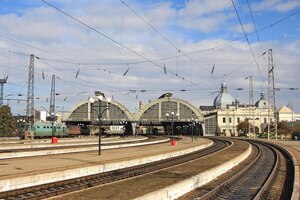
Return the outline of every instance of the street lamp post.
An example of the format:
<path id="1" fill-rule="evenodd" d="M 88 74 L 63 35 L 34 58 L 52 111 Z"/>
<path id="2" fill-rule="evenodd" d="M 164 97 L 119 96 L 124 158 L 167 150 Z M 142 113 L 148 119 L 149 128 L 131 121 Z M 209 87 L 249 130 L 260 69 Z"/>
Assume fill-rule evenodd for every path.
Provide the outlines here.
<path id="1" fill-rule="evenodd" d="M 199 138 L 199 133 L 198 126 L 199 124 L 198 119 L 195 119 L 195 131 L 196 129 L 195 133 L 196 131 L 196 136 L 195 140 L 197 140 L 197 134 Z"/>
<path id="2" fill-rule="evenodd" d="M 173 139 L 174 131 L 174 117 L 175 113 L 173 112 L 170 113 L 172 114 L 166 113 L 167 120 L 168 118 L 171 114 L 171 123 L 172 133 L 172 137 Z M 176 117 L 178 118 L 179 117 L 179 113 L 176 113 Z"/>
<path id="3" fill-rule="evenodd" d="M 123 121 L 122 121 L 119 123 L 123 125 L 123 129 L 122 138 L 125 139 L 125 135 L 127 122 Z"/>
<path id="4" fill-rule="evenodd" d="M 192 118 L 190 119 L 192 120 L 188 119 L 189 123 L 191 120 L 191 124 L 190 124 L 192 132 L 191 137 L 193 143 L 194 137 L 194 132 L 193 134 L 194 130 L 194 118 Z"/>
<path id="5" fill-rule="evenodd" d="M 104 106 L 101 105 L 103 98 L 104 100 L 104 95 L 103 93 L 95 92 L 95 93 L 97 97 L 99 102 L 98 106 L 91 105 L 91 108 L 95 111 L 98 113 L 98 119 L 99 135 L 99 141 L 98 145 L 99 145 L 98 151 L 98 155 L 101 155 L 101 145 L 102 129 L 102 116 L 105 111 L 109 109 L 108 106 L 108 104 Z M 89 101 L 92 104 L 96 101 L 92 98 L 90 98 Z M 106 98 L 107 103 L 110 103 L 111 101 L 111 99 L 110 98 Z M 98 112 L 96 109 L 93 109 L 94 107 L 98 108 Z M 101 109 L 104 108 L 104 110 Z"/>

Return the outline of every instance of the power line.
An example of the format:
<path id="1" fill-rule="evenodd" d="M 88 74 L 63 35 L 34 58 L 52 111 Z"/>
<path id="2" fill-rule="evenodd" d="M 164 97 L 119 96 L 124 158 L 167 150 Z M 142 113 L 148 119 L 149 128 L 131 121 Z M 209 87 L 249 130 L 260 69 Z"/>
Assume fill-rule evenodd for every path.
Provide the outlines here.
<path id="1" fill-rule="evenodd" d="M 53 55 L 59 56 L 60 57 L 65 58 L 69 60 L 76 61 L 72 59 L 62 55 L 54 53 L 49 51 L 36 46 L 31 44 L 29 44 L 25 42 L 20 41 L 11 37 L 2 35 L 1 33 L 0 36 L 0 37 L 4 38 L 8 40 L 10 40 L 17 43 L 30 47 L 34 49 L 36 49 L 45 53 L 49 53 Z"/>
<path id="2" fill-rule="evenodd" d="M 160 68 L 165 69 L 163 68 L 165 67 L 161 66 L 153 61 L 140 54 L 126 46 L 118 42 L 112 38 L 106 35 L 99 31 L 87 24 L 83 22 L 69 14 L 53 5 L 44 0 L 40 0 L 51 7 L 67 16 L 78 23 L 88 28 L 105 38 L 109 40 L 127 50 L 149 62 Z M 200 87 L 199 86 L 188 80 L 183 77 L 180 76 L 169 70 L 167 70 L 169 73 L 179 78 L 184 81 L 188 82 L 198 87 Z"/>
<path id="3" fill-rule="evenodd" d="M 251 7 L 249 1 L 250 0 L 247 0 L 247 4 L 249 9 L 250 15 L 253 23 L 256 36 L 260 46 L 261 51 L 263 52 L 262 47 L 259 36 L 257 30 L 255 21 L 253 16 Z"/>
<path id="4" fill-rule="evenodd" d="M 199 66 L 207 72 L 209 73 L 209 72 L 205 67 L 201 65 L 193 59 L 187 54 L 185 53 L 180 49 L 172 42 L 159 31 L 152 25 L 147 21 L 140 15 L 134 10 L 129 6 L 122 0 L 120 0 L 122 3 L 123 4 L 137 16 L 145 23 L 155 32 L 160 36 L 172 46 L 178 51 L 176 52 L 181 52 L 182 54 L 188 58 L 194 63 Z"/>
<path id="5" fill-rule="evenodd" d="M 247 0 L 247 3 L 251 17 L 253 23 L 256 36 L 259 43 L 260 49 L 262 53 L 263 51 L 263 50 L 260 39 L 256 26 L 256 25 L 253 15 L 252 10 L 250 5 L 249 0 Z M 263 57 L 266 65 L 267 67 L 267 62 L 265 57 Z"/>
<path id="6" fill-rule="evenodd" d="M 260 74 L 261 78 L 263 82 L 263 85 L 265 85 L 265 82 L 263 78 L 262 73 L 259 67 L 258 63 L 256 59 L 253 51 L 249 41 L 247 35 L 245 31 L 242 23 L 238 13 L 235 5 L 233 1 L 234 0 L 231 0 L 233 6 L 239 22 L 242 29 L 248 45 L 250 49 L 253 59 L 254 57 L 255 62 Z"/>
<path id="7" fill-rule="evenodd" d="M 75 61 L 74 59 L 66 57 L 66 56 L 58 54 L 51 53 L 51 54 L 66 58 L 73 61 L 73 62 L 56 59 L 45 58 L 39 57 L 42 59 L 65 63 L 69 64 L 88 65 L 127 65 L 125 64 L 131 65 L 147 63 L 150 61 L 145 61 L 125 62 L 116 63 L 106 62 L 100 62 L 92 63 Z M 300 10 L 298 10 L 283 18 L 276 21 L 269 25 L 264 27 L 257 30 L 255 25 L 255 31 L 247 34 L 247 36 L 249 36 L 253 34 L 257 34 L 257 33 L 274 26 L 299 13 L 300 13 Z M 210 48 L 199 50 L 193 52 L 187 53 L 185 54 L 190 55 L 195 54 L 207 51 L 212 51 L 210 50 L 221 48 L 221 47 L 229 45 L 231 43 L 242 39 L 245 38 L 245 35 L 242 36 L 234 39 L 219 45 Z M 11 37 L 5 36 L 0 34 L 0 37 L 19 43 L 42 51 L 45 52 L 49 52 L 49 51 L 33 45 L 20 41 Z M 151 60 L 154 62 L 167 60 L 174 59 L 185 55 L 177 55 L 176 53 L 176 55 L 159 59 L 157 59 Z M 27 57 L 31 54 L 26 54 Z M 15 52 L 13 53 L 17 53 L 19 52 Z"/>

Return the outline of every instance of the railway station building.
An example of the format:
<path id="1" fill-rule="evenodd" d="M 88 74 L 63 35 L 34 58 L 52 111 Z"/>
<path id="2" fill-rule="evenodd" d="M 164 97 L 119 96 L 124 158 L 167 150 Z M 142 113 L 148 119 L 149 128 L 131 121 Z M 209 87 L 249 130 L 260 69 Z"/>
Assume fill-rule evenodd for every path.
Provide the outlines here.
<path id="1" fill-rule="evenodd" d="M 256 131 L 260 133 L 264 131 L 267 126 L 268 121 L 269 117 L 271 121 L 274 120 L 274 113 L 268 113 L 268 102 L 265 97 L 265 93 L 261 91 L 261 96 L 259 100 L 253 105 L 241 104 L 238 98 L 234 99 L 227 91 L 227 86 L 224 81 L 221 85 L 221 90 L 214 100 L 213 106 L 199 106 L 205 117 L 205 123 L 207 134 L 213 135 L 232 136 L 237 136 L 245 134 L 245 130 L 238 132 L 237 127 L 239 123 L 244 121 L 248 121 L 255 127 Z"/>
<path id="2" fill-rule="evenodd" d="M 124 106 L 120 103 L 116 101 L 107 102 L 105 99 L 101 103 L 109 109 L 101 110 L 102 113 L 101 124 L 106 127 L 114 126 L 114 130 L 118 129 L 116 126 L 124 126 L 124 131 L 129 135 L 141 134 L 142 133 L 157 134 L 161 133 L 170 135 L 183 135 L 188 134 L 205 135 L 204 116 L 199 108 L 182 99 L 173 98 L 171 93 L 167 93 L 162 95 L 158 98 L 141 107 L 137 113 L 133 114 Z M 99 113 L 99 102 L 97 98 L 93 98 L 96 100 L 93 104 L 86 100 L 81 102 L 74 106 L 66 116 L 64 120 L 68 126 L 77 125 L 82 125 L 82 131 L 90 132 L 88 134 L 99 131 L 94 129 L 99 123 L 98 113 Z"/>

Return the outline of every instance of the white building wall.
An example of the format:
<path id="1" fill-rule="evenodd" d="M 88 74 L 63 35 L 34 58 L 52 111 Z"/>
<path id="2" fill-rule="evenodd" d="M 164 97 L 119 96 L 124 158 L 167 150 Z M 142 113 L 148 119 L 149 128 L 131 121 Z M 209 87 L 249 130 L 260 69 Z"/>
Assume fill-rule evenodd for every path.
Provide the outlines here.
<path id="1" fill-rule="evenodd" d="M 268 124 L 268 110 L 266 109 L 261 109 L 254 107 L 254 115 L 249 111 L 249 107 L 229 107 L 231 108 L 217 110 L 218 127 L 219 126 L 222 134 L 223 132 L 225 136 L 238 136 L 237 126 L 239 122 L 242 122 L 250 118 L 250 124 L 251 122 L 252 124 L 254 120 L 254 126 L 258 127 L 259 128 L 259 132 L 263 132 L 262 126 L 263 128 L 267 122 Z M 274 118 L 272 113 L 270 113 L 270 120 L 273 120 Z"/>
<path id="2" fill-rule="evenodd" d="M 40 119 L 38 120 L 45 122 L 46 121 L 47 113 L 46 111 L 40 111 Z"/>

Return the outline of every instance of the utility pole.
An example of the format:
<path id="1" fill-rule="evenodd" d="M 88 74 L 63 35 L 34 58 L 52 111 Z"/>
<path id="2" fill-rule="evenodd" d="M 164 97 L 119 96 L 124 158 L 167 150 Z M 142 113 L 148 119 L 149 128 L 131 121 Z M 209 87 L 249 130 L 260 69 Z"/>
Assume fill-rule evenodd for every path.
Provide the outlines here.
<path id="1" fill-rule="evenodd" d="M 274 73 L 274 67 L 273 60 L 272 49 L 269 49 L 268 52 L 268 141 L 270 138 L 270 133 L 274 133 L 275 134 L 275 138 L 277 141 L 277 120 L 276 111 L 275 96 L 275 92 Z M 273 120 L 270 119 L 272 119 L 271 116 L 273 117 Z"/>
<path id="2" fill-rule="evenodd" d="M 31 53 L 30 58 L 29 72 L 28 81 L 27 99 L 26 115 L 29 123 L 29 120 L 34 123 L 34 117 L 35 119 L 34 112 L 34 55 L 32 54 Z M 32 121 L 31 120 L 32 118 Z"/>
<path id="3" fill-rule="evenodd" d="M 252 76 L 250 76 L 248 77 L 249 81 L 249 112 L 248 129 L 248 133 L 249 135 L 253 135 L 254 138 L 255 136 L 255 132 L 254 115 L 254 109 L 253 92 L 253 81 Z M 250 123 L 250 119 L 252 119 L 251 121 Z"/>
<path id="4" fill-rule="evenodd" d="M 0 106 L 4 105 L 3 104 L 3 102 L 4 96 L 3 98 L 4 94 L 4 91 L 3 93 L 4 89 L 4 84 L 7 82 L 8 76 L 4 77 L 6 78 L 0 79 L 0 85 L 1 89 L 0 94 Z"/>
<path id="5" fill-rule="evenodd" d="M 54 137 L 54 133 L 55 131 L 54 127 L 55 115 L 55 75 L 52 75 L 51 93 L 50 98 L 50 107 L 49 111 L 50 113 L 49 112 L 52 122 L 52 138 Z"/>

